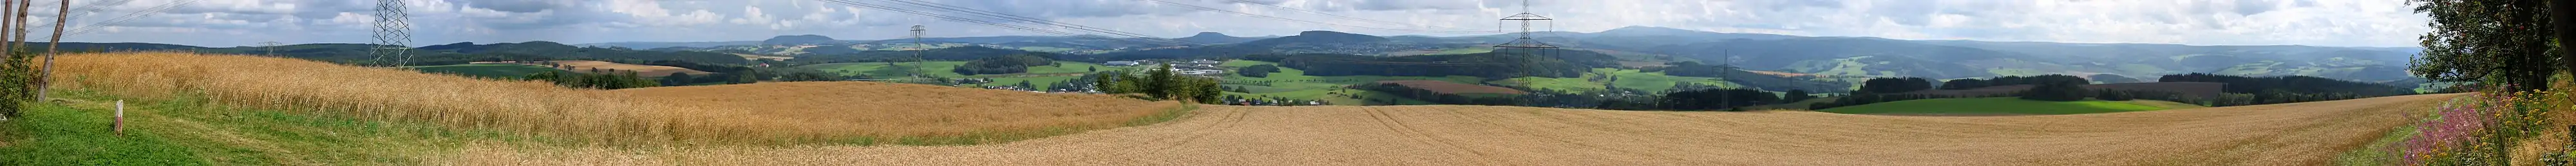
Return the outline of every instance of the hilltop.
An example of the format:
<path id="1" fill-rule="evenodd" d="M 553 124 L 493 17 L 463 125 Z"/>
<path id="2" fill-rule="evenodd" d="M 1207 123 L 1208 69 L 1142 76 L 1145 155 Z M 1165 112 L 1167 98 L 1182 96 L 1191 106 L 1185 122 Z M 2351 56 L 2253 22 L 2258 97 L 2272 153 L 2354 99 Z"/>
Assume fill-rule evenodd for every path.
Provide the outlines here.
<path id="1" fill-rule="evenodd" d="M 840 43 L 841 42 L 829 37 L 817 35 L 789 35 L 787 36 L 778 36 L 762 41 L 761 44 L 766 45 L 807 45 L 830 44 Z"/>
<path id="2" fill-rule="evenodd" d="M 1173 39 L 1174 40 L 1197 43 L 1212 44 L 1224 44 L 1239 43 L 1257 40 L 1265 39 L 1267 38 L 1247 37 L 1242 37 L 1230 36 L 1222 33 L 1212 32 L 1202 32 L 1192 36 Z"/>

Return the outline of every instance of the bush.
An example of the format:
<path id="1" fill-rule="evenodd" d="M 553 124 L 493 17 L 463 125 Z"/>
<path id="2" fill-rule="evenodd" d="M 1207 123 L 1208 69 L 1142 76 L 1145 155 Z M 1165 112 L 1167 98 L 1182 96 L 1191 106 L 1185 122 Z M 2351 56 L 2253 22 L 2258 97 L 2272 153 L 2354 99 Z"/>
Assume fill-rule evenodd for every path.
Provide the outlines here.
<path id="1" fill-rule="evenodd" d="M 20 116 L 20 110 L 28 108 L 25 104 L 34 100 L 35 87 L 34 82 L 35 77 L 31 62 L 32 56 L 11 56 L 0 61 L 0 119 Z M 34 55 L 20 52 L 14 55 Z"/>

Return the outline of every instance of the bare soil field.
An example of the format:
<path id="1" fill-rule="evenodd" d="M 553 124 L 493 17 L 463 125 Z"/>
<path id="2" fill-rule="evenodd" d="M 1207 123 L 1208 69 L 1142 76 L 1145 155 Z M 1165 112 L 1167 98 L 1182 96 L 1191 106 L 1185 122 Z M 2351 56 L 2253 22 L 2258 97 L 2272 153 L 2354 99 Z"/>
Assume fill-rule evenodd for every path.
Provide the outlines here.
<path id="1" fill-rule="evenodd" d="M 600 149 L 538 149 L 483 145 L 470 147 L 454 156 L 455 164 L 603 164 L 752 165 L 2326 165 L 2339 153 L 2364 145 L 2440 100 L 2459 95 L 2440 94 L 2270 105 L 2095 114 L 1987 117 L 1940 117 L 1857 115 L 1791 111 L 1757 112 L 1651 112 L 1479 106 L 1269 107 L 1207 106 L 1183 119 L 1156 125 L 1113 129 L 1003 144 L 967 146 L 876 146 L 872 147 L 714 148 L 634 152 Z"/>
<path id="2" fill-rule="evenodd" d="M 2082 86 L 2088 90 L 2101 90 L 2105 89 L 2116 90 L 2154 91 L 2180 93 L 2186 96 L 2195 96 L 2205 98 L 2213 98 L 2223 93 L 2225 83 L 2197 82 L 2155 82 L 2151 83 L 2127 83 L 2105 84 L 2091 84 Z M 2027 90 L 2034 85 L 2008 85 L 1959 90 L 1930 90 L 1900 93 L 1898 94 L 1923 94 L 1957 96 L 1977 96 L 2002 95 Z"/>
<path id="3" fill-rule="evenodd" d="M 1382 81 L 1376 82 L 1382 84 L 1391 83 L 1409 87 L 1447 94 L 1474 94 L 1478 93 L 1491 94 L 1525 94 L 1526 92 L 1508 88 L 1491 86 L 1467 84 L 1440 81 L 1424 80 L 1398 80 L 1396 81 Z"/>
<path id="4" fill-rule="evenodd" d="M 712 72 L 699 71 L 690 69 L 667 66 L 643 65 L 618 63 L 601 61 L 575 60 L 568 60 L 564 61 L 551 61 L 555 63 L 576 67 L 567 71 L 590 73 L 592 68 L 605 69 L 613 69 L 618 72 L 609 74 L 622 73 L 626 71 L 632 71 L 636 72 L 638 76 L 647 77 L 659 77 L 672 75 L 674 73 L 686 73 L 692 75 L 701 75 L 712 74 Z"/>

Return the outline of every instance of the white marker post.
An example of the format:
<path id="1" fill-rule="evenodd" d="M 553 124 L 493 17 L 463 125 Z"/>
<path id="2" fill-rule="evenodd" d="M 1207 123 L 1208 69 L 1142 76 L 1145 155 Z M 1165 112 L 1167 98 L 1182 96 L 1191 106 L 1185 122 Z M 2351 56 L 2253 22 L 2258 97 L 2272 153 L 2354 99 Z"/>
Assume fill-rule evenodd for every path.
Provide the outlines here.
<path id="1" fill-rule="evenodd" d="M 122 136 L 123 116 L 124 108 L 122 99 L 115 102 L 116 108 L 114 115 L 114 119 L 112 128 L 117 135 Z"/>

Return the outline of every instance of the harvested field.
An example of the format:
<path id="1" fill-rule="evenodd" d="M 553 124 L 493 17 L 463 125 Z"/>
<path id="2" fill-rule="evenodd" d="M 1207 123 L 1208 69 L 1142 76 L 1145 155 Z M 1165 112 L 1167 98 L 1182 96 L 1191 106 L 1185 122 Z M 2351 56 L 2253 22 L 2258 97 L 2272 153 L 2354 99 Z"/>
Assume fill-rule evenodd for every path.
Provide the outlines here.
<path id="1" fill-rule="evenodd" d="M 779 82 L 770 83 L 730 85 L 663 87 L 616 90 L 611 91 L 650 102 L 704 108 L 723 108 L 746 111 L 739 113 L 781 121 L 823 122 L 797 130 L 839 130 L 870 135 L 899 136 L 922 135 L 958 135 L 984 132 L 1041 130 L 1051 128 L 1080 129 L 1117 127 L 1135 119 L 1178 108 L 1179 102 L 1155 102 L 1104 95 L 1076 94 L 1042 94 L 1019 91 L 960 88 L 925 85 L 866 82 Z"/>
<path id="2" fill-rule="evenodd" d="M 1378 84 L 1396 84 L 1413 88 L 1427 90 L 1440 93 L 1451 94 L 1526 94 L 1526 92 L 1508 88 L 1491 86 L 1467 84 L 1430 80 L 1397 80 L 1393 81 L 1379 81 Z"/>
<path id="3" fill-rule="evenodd" d="M 2101 90 L 2105 89 L 2131 91 L 2154 91 L 2180 93 L 2186 96 L 2193 96 L 2205 98 L 2213 98 L 2223 93 L 2225 83 L 2199 82 L 2156 82 L 2152 83 L 2127 83 L 2105 84 L 2091 84 L 2082 86 L 2088 90 Z M 1979 96 L 2002 95 L 2027 90 L 2034 85 L 2008 85 L 1959 90 L 1929 90 L 1901 93 L 1897 94 L 1924 94 L 1954 96 Z"/>
<path id="4" fill-rule="evenodd" d="M 1752 112 L 1658 112 L 1474 106 L 1272 107 L 1206 106 L 1189 117 L 1157 125 L 1114 129 L 995 145 L 940 146 L 751 148 L 715 148 L 636 153 L 599 149 L 532 149 L 477 145 L 455 155 L 454 164 L 477 165 L 516 164 L 584 164 L 613 163 L 697 165 L 2327 165 L 2339 153 L 2364 145 L 2440 100 L 2459 96 L 2452 93 L 2271 105 L 2072 115 L 1981 117 L 1933 117 L 1857 115 L 1794 111 Z"/>
<path id="5" fill-rule="evenodd" d="M 701 75 L 712 74 L 712 72 L 708 72 L 676 67 L 666 66 L 644 65 L 628 64 L 600 61 L 576 60 L 567 60 L 563 61 L 550 61 L 554 63 L 575 67 L 567 71 L 586 73 L 590 73 L 593 68 L 608 70 L 612 69 L 618 72 L 610 73 L 611 74 L 623 73 L 628 71 L 632 71 L 643 77 L 660 77 L 672 75 L 674 73 L 686 73 L 692 75 Z"/>

